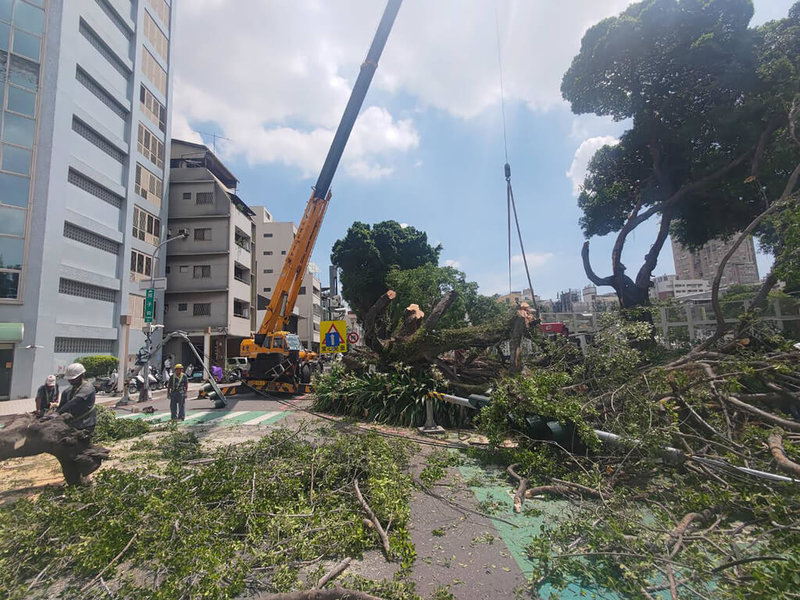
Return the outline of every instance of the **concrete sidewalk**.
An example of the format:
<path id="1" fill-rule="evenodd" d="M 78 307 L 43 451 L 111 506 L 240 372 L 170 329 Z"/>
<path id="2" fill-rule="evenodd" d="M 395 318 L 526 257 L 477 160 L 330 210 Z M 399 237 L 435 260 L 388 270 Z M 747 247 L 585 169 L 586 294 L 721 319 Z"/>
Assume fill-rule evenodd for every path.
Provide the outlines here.
<path id="1" fill-rule="evenodd" d="M 23 399 L 0 401 L 0 416 L 4 416 L 28 413 L 35 411 L 35 398 L 23 398 Z M 122 393 L 114 394 L 97 393 L 96 398 L 96 404 L 104 406 L 113 406 L 121 399 Z M 156 390 L 151 390 L 150 395 L 152 401 L 162 400 L 166 399 L 166 388 Z M 198 391 L 202 387 L 203 383 L 190 383 L 187 398 L 191 399 L 196 396 Z M 138 397 L 138 393 L 130 395 L 130 403 L 127 407 L 132 407 L 137 405 Z"/>

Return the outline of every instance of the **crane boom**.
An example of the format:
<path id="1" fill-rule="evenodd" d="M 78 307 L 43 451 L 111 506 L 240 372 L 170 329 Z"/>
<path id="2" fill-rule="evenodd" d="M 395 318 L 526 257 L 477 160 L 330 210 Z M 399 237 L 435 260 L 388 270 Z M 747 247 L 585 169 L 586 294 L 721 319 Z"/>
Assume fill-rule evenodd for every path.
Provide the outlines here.
<path id="1" fill-rule="evenodd" d="M 254 340 L 257 346 L 263 346 L 266 335 L 286 328 L 291 315 L 331 196 L 330 185 L 374 74 L 380 57 L 400 6 L 403 0 L 388 0 L 386 7 L 366 57 L 363 63 L 315 186 L 309 199 L 295 237 L 288 252 L 280 275 L 264 318 Z"/>

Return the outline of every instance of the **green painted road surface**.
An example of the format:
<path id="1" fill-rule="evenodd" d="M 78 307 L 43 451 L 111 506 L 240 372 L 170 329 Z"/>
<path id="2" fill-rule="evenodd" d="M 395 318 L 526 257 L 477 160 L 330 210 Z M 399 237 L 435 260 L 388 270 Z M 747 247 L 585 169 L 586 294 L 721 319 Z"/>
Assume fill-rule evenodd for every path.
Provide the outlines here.
<path id="1" fill-rule="evenodd" d="M 237 425 L 250 426 L 266 426 L 271 425 L 285 418 L 292 411 L 246 411 L 202 410 L 187 412 L 184 422 L 179 422 L 179 426 L 195 426 L 212 423 L 216 426 L 233 426 Z M 151 414 L 139 413 L 120 415 L 116 418 L 125 419 L 142 420 L 153 423 L 162 423 L 170 420 L 170 412 L 158 412 Z"/>

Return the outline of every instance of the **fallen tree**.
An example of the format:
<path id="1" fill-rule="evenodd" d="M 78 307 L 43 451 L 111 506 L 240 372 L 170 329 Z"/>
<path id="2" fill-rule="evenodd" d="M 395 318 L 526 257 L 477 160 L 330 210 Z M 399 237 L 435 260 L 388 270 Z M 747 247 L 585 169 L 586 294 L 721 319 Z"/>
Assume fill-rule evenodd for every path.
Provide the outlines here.
<path id="1" fill-rule="evenodd" d="M 9 424 L 0 431 L 0 460 L 21 457 L 33 456 L 46 453 L 55 456 L 61 465 L 62 472 L 68 485 L 78 485 L 86 482 L 86 477 L 98 469 L 103 461 L 109 457 L 109 449 L 92 444 L 88 432 L 71 427 L 72 414 L 64 414 L 38 419 L 32 414 L 24 414 L 15 417 Z"/>

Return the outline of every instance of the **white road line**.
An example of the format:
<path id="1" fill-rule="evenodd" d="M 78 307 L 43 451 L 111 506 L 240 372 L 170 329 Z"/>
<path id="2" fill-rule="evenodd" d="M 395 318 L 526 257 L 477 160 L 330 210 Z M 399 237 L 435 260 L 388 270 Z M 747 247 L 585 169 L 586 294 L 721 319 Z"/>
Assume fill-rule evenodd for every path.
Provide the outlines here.
<path id="1" fill-rule="evenodd" d="M 187 414 L 184 422 L 196 419 L 211 413 L 214 411 L 208 410 L 206 411 L 202 411 L 194 413 Z"/>
<path id="2" fill-rule="evenodd" d="M 243 425 L 256 425 L 277 415 L 282 411 L 275 411 L 273 412 L 269 412 L 265 414 L 248 421 L 244 422 Z"/>
<path id="3" fill-rule="evenodd" d="M 150 415 L 146 416 L 140 420 L 146 421 L 150 421 L 155 420 L 171 414 L 166 412 L 160 412 L 162 413 L 157 413 Z"/>
<path id="4" fill-rule="evenodd" d="M 222 421 L 228 419 L 234 418 L 244 414 L 251 411 L 232 411 L 218 420 Z"/>

